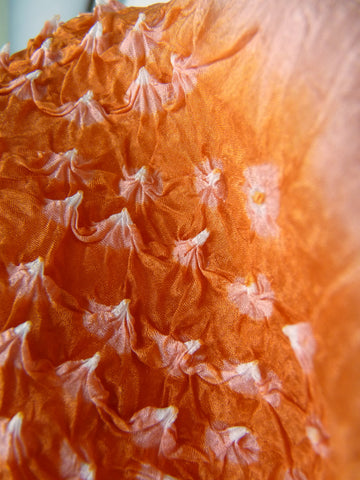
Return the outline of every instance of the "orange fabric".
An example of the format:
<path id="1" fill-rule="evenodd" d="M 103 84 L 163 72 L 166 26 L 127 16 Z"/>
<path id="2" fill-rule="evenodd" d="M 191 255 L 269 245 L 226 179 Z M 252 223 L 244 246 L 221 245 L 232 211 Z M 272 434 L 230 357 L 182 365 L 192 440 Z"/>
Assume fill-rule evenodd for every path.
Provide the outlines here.
<path id="1" fill-rule="evenodd" d="M 359 478 L 360 388 L 357 369 L 359 364 L 359 159 L 359 5 L 355 2 L 261 0 L 176 0 L 144 9 L 124 8 L 114 0 L 99 2 L 92 14 L 84 14 L 62 25 L 52 19 L 26 49 L 9 58 L 5 47 L 0 54 L 0 253 L 1 257 L 0 412 L 0 479 L 99 479 L 354 480 Z"/>

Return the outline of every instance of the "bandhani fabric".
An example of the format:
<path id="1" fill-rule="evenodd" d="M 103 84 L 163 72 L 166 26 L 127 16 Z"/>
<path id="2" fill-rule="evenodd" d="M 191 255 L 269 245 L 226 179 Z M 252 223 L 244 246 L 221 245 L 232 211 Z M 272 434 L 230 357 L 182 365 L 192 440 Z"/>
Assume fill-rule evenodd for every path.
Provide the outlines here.
<path id="1" fill-rule="evenodd" d="M 52 18 L 25 50 L 10 57 L 6 45 L 0 53 L 0 279 L 1 322 L 0 345 L 0 479 L 37 480 L 106 480 L 129 479 L 152 480 L 355 480 L 360 478 L 359 291 L 360 284 L 359 251 L 360 3 L 307 0 L 176 0 L 142 9 L 122 7 L 117 1 L 98 1 L 93 13 L 83 14 L 64 24 Z"/>

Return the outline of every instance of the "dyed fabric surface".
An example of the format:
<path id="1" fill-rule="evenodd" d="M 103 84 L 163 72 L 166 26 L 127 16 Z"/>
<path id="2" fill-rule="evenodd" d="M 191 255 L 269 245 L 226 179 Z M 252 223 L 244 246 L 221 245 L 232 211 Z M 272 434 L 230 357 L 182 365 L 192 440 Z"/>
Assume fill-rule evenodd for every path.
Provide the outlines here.
<path id="1" fill-rule="evenodd" d="M 25 50 L 9 58 L 6 47 L 0 52 L 0 322 L 0 479 L 39 480 L 55 479 L 228 480 L 354 480 L 360 478 L 359 291 L 360 283 L 359 250 L 360 11 L 358 2 L 274 0 L 266 1 L 174 0 L 166 4 L 127 9 L 115 1 L 100 1 L 93 11 L 63 24 L 53 18 Z"/>

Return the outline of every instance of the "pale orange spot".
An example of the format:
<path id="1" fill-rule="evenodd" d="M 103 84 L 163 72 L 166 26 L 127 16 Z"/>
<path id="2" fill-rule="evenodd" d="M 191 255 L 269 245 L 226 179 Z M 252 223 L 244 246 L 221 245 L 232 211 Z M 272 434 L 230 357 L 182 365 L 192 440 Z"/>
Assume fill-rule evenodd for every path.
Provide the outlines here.
<path id="1" fill-rule="evenodd" d="M 245 285 L 248 287 L 249 287 L 253 284 L 255 283 L 255 279 L 253 275 L 252 274 L 248 274 L 246 277 L 245 281 Z"/>
<path id="2" fill-rule="evenodd" d="M 321 436 L 319 430 L 316 428 L 311 426 L 307 426 L 309 427 L 306 427 L 306 431 L 307 435 L 310 440 L 312 444 L 317 444 L 320 442 L 321 438 Z"/>
<path id="3" fill-rule="evenodd" d="M 254 203 L 259 204 L 259 205 L 264 203 L 266 198 L 265 193 L 257 191 L 252 195 L 252 199 Z"/>

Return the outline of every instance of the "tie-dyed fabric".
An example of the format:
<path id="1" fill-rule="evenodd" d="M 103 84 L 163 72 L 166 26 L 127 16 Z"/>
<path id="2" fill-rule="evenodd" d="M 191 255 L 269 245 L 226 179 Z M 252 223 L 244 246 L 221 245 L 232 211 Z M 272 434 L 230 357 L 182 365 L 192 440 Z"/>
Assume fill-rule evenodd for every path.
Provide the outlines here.
<path id="1" fill-rule="evenodd" d="M 35 480 L 357 480 L 360 474 L 359 296 L 360 280 L 360 177 L 359 173 L 360 129 L 360 14 L 358 1 L 274 0 L 175 0 L 143 9 L 125 8 L 115 0 L 99 1 L 92 14 L 83 14 L 64 24 L 54 17 L 25 50 L 10 57 L 6 45 L 0 52 L 0 323 L 0 479 Z"/>

